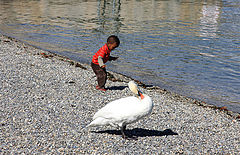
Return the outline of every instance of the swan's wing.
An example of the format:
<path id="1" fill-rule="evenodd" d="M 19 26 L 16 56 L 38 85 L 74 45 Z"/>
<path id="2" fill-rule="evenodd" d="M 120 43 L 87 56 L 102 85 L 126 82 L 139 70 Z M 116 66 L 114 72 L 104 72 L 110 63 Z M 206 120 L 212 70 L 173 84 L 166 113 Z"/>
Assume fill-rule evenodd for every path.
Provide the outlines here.
<path id="1" fill-rule="evenodd" d="M 125 117 L 129 117 L 129 116 L 133 115 L 133 114 L 136 110 L 140 103 L 140 100 L 138 98 L 134 97 L 125 97 L 127 98 L 122 98 L 111 102 L 106 105 L 102 108 L 95 114 L 93 118 L 94 120 L 99 117 L 101 117 L 109 119 L 117 119 Z"/>

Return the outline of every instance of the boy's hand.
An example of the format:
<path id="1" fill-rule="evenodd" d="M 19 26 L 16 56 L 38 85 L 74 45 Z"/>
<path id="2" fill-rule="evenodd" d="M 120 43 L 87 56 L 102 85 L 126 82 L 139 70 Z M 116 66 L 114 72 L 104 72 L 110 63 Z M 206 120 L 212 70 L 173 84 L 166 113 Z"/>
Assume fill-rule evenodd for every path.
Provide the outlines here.
<path id="1" fill-rule="evenodd" d="M 114 61 L 118 59 L 120 57 L 113 57 L 112 60 L 114 60 Z"/>
<path id="2" fill-rule="evenodd" d="M 105 68 L 106 66 L 107 65 L 103 65 L 102 67 L 101 65 L 101 68 Z"/>

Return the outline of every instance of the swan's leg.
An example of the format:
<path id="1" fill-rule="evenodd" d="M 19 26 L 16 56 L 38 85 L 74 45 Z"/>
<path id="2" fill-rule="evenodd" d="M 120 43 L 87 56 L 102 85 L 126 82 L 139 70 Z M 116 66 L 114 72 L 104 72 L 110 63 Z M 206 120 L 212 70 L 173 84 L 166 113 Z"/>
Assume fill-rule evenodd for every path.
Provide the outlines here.
<path id="1" fill-rule="evenodd" d="M 122 125 L 124 126 L 121 126 L 121 130 L 122 136 L 125 140 L 127 138 L 124 132 L 126 128 L 126 125 Z"/>
<path id="2" fill-rule="evenodd" d="M 131 137 L 131 138 L 125 135 L 124 131 L 126 130 L 126 125 L 123 125 L 121 128 L 122 138 L 130 140 L 135 140 L 139 139 L 135 136 Z"/>

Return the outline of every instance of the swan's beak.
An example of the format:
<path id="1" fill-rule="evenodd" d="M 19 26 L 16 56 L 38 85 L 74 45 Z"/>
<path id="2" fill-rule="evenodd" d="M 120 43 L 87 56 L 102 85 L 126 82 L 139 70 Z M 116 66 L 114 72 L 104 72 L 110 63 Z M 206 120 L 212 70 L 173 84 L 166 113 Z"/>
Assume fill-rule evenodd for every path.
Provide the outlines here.
<path id="1" fill-rule="evenodd" d="M 139 91 L 138 92 L 138 97 L 139 95 L 141 99 L 145 99 L 144 98 L 143 94 Z"/>

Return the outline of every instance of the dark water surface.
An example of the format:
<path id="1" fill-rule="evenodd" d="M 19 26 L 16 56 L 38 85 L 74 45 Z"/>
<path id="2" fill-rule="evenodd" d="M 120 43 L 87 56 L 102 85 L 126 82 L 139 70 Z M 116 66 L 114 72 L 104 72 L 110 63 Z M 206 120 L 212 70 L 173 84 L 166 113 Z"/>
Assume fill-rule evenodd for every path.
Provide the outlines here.
<path id="1" fill-rule="evenodd" d="M 0 32 L 44 49 L 66 56 L 83 63 L 90 63 L 92 55 L 105 43 L 107 37 L 111 34 L 117 34 L 122 42 L 119 48 L 112 52 L 112 56 L 119 56 L 118 61 L 107 63 L 108 69 L 130 76 L 147 84 L 154 84 L 166 89 L 172 91 L 191 97 L 199 99 L 218 106 L 226 106 L 233 111 L 240 112 L 240 0 L 234 0 L 132 0 L 125 1 L 119 0 L 46 0 L 0 0 Z"/>

